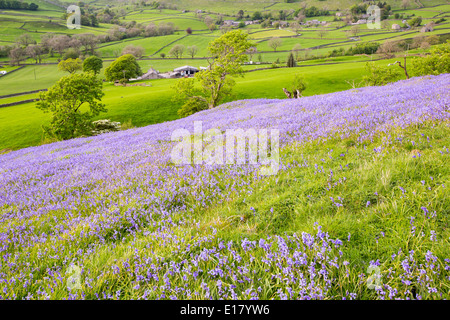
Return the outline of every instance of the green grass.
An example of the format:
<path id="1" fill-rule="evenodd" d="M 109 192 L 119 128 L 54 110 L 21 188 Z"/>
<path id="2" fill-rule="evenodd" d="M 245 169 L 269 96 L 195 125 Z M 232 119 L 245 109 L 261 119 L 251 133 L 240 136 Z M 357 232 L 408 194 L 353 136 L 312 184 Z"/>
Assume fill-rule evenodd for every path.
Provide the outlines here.
<path id="1" fill-rule="evenodd" d="M 138 38 L 130 40 L 124 40 L 120 42 L 110 43 L 104 44 L 100 46 L 98 51 L 102 54 L 102 57 L 114 57 L 114 50 L 121 50 L 128 45 L 132 45 L 139 46 L 143 47 L 145 51 L 145 55 L 153 55 L 157 51 L 169 43 L 177 40 L 185 35 L 175 34 L 173 35 L 162 36 L 154 37 L 142 38 Z M 159 53 L 157 55 L 159 58 Z"/>

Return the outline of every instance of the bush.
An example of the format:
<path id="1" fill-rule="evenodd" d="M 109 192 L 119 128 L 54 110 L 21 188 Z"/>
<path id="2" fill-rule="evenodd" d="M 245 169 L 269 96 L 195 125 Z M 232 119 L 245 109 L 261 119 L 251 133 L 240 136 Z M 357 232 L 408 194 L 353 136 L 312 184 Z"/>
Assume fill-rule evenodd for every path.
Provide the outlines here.
<path id="1" fill-rule="evenodd" d="M 422 18 L 420 17 L 416 17 L 408 21 L 408 24 L 412 27 L 416 27 L 420 26 L 422 22 Z"/>
<path id="2" fill-rule="evenodd" d="M 392 82 L 399 80 L 401 76 L 401 72 L 397 69 L 386 67 L 381 67 L 377 66 L 372 62 L 367 62 L 366 65 L 366 69 L 369 74 L 362 77 L 364 78 L 362 79 L 366 86 L 380 86 Z"/>
<path id="3" fill-rule="evenodd" d="M 411 63 L 411 74 L 415 76 L 432 75 L 437 75 L 443 73 L 450 73 L 450 42 L 448 39 L 447 43 L 442 44 L 437 46 L 430 50 L 430 55 L 423 57 L 418 57 L 413 59 Z"/>
<path id="4" fill-rule="evenodd" d="M 189 98 L 181 107 L 177 112 L 177 114 L 181 117 L 185 117 L 193 114 L 200 111 L 208 109 L 208 105 L 207 102 L 199 99 L 193 98 Z"/>
<path id="5" fill-rule="evenodd" d="M 79 51 L 73 48 L 69 48 L 65 53 L 63 56 L 63 59 L 66 60 L 70 58 L 71 59 L 75 59 L 79 58 L 80 54 Z"/>

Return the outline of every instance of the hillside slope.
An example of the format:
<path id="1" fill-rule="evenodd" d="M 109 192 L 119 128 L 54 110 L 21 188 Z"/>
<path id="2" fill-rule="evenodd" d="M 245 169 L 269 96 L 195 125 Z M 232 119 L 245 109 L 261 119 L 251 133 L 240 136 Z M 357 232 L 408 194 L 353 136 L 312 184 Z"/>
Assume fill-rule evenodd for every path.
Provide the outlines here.
<path id="1" fill-rule="evenodd" d="M 382 87 L 369 87 L 293 100 L 249 100 L 233 102 L 175 121 L 93 137 L 77 139 L 24 149 L 0 156 L 0 278 L 2 282 L 1 298 L 63 299 L 68 298 L 104 299 L 157 298 L 237 298 L 241 299 L 352 298 L 449 298 L 450 247 L 448 182 L 450 178 L 449 139 L 450 74 L 401 81 Z M 202 121 L 203 129 L 280 129 L 280 171 L 274 176 L 259 176 L 260 165 L 193 165 L 173 166 L 170 153 L 175 143 L 169 141 L 175 129 L 193 130 L 195 121 Z M 369 265 L 379 267 L 383 276 L 382 286 L 373 291 L 368 285 Z M 80 280 L 80 290 L 67 290 L 70 275 Z M 81 270 L 79 274 L 68 268 L 72 264 Z"/>

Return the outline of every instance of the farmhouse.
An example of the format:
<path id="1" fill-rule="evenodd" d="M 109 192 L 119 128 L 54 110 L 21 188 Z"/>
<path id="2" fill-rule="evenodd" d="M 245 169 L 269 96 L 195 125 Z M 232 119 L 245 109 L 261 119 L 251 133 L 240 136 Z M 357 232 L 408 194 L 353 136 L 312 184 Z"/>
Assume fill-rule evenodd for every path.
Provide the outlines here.
<path id="1" fill-rule="evenodd" d="M 272 21 L 272 26 L 276 24 L 277 23 L 278 23 L 280 27 L 288 27 L 288 25 L 289 25 L 287 21 L 274 21 L 273 23 Z"/>
<path id="2" fill-rule="evenodd" d="M 401 29 L 400 25 L 396 24 L 393 24 L 391 28 L 393 29 L 391 30 L 400 30 Z"/>
<path id="3" fill-rule="evenodd" d="M 248 25 L 252 25 L 253 23 L 253 21 L 246 21 L 244 22 L 246 26 Z"/>
<path id="4" fill-rule="evenodd" d="M 224 20 L 223 24 L 229 26 L 238 26 L 239 24 L 239 22 L 238 21 L 230 20 Z"/>
<path id="5" fill-rule="evenodd" d="M 320 24 L 320 21 L 316 20 L 309 20 L 311 21 L 307 21 L 306 24 L 307 25 L 316 25 Z"/>
<path id="6" fill-rule="evenodd" d="M 160 77 L 159 71 L 155 70 L 154 68 L 150 67 L 150 68 L 146 73 L 136 79 L 139 80 L 143 80 L 158 79 L 163 77 L 161 75 Z"/>
<path id="7" fill-rule="evenodd" d="M 424 33 L 425 32 L 432 32 L 433 30 L 433 25 L 429 23 L 429 24 L 426 25 L 421 28 L 420 32 Z"/>

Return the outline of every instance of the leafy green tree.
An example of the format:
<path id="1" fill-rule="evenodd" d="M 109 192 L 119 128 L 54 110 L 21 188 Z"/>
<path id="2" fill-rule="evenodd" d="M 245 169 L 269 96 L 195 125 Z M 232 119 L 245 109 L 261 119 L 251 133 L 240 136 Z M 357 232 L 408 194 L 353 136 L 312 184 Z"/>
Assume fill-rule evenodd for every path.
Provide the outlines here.
<path id="1" fill-rule="evenodd" d="M 142 75 L 142 71 L 134 56 L 130 54 L 125 54 L 114 61 L 109 67 L 105 69 L 105 77 L 107 81 L 114 81 L 123 79 L 127 80 L 131 78 L 135 78 Z"/>
<path id="2" fill-rule="evenodd" d="M 46 113 L 52 113 L 52 118 L 49 126 L 44 126 L 43 129 L 46 136 L 60 140 L 64 140 L 86 135 L 91 135 L 92 125 L 91 119 L 96 116 L 101 112 L 106 112 L 107 110 L 100 100 L 105 95 L 102 91 L 102 81 L 96 77 L 93 72 L 79 74 L 73 73 L 63 77 L 53 86 L 47 91 L 40 92 L 40 99 L 37 103 L 36 107 Z"/>
<path id="3" fill-rule="evenodd" d="M 447 42 L 436 46 L 430 50 L 430 55 L 423 57 L 417 57 L 411 60 L 411 71 L 412 75 L 416 76 L 431 75 L 437 75 L 443 73 L 450 73 L 450 40 L 447 40 Z"/>
<path id="4" fill-rule="evenodd" d="M 92 71 L 95 74 L 99 74 L 99 73 L 103 66 L 103 62 L 102 59 L 96 56 L 90 56 L 83 61 L 83 71 L 86 72 Z"/>
<path id="5" fill-rule="evenodd" d="M 261 12 L 257 11 L 253 13 L 252 20 L 260 20 L 262 19 L 262 15 Z"/>
<path id="6" fill-rule="evenodd" d="M 418 16 L 420 17 L 415 17 L 409 20 L 408 23 L 411 27 L 417 27 L 421 25 L 422 21 L 422 17 Z"/>
<path id="7" fill-rule="evenodd" d="M 177 92 L 178 99 L 180 97 L 192 105 L 199 106 L 200 101 L 210 109 L 215 107 L 226 96 L 230 94 L 235 83 L 232 77 L 243 76 L 243 72 L 242 63 L 248 60 L 247 51 L 252 45 L 247 39 L 248 35 L 240 30 L 237 30 L 228 32 L 211 42 L 208 48 L 210 55 L 214 58 L 207 70 L 203 70 L 197 73 L 192 81 L 187 81 L 184 79 L 179 80 L 174 88 Z M 195 89 L 194 85 L 194 81 L 198 81 L 200 85 L 200 90 Z"/>
<path id="8" fill-rule="evenodd" d="M 77 71 L 82 69 L 82 62 L 79 58 L 75 59 L 69 58 L 68 59 L 60 61 L 58 65 L 58 69 L 62 71 L 65 71 L 71 73 L 71 74 Z"/>

